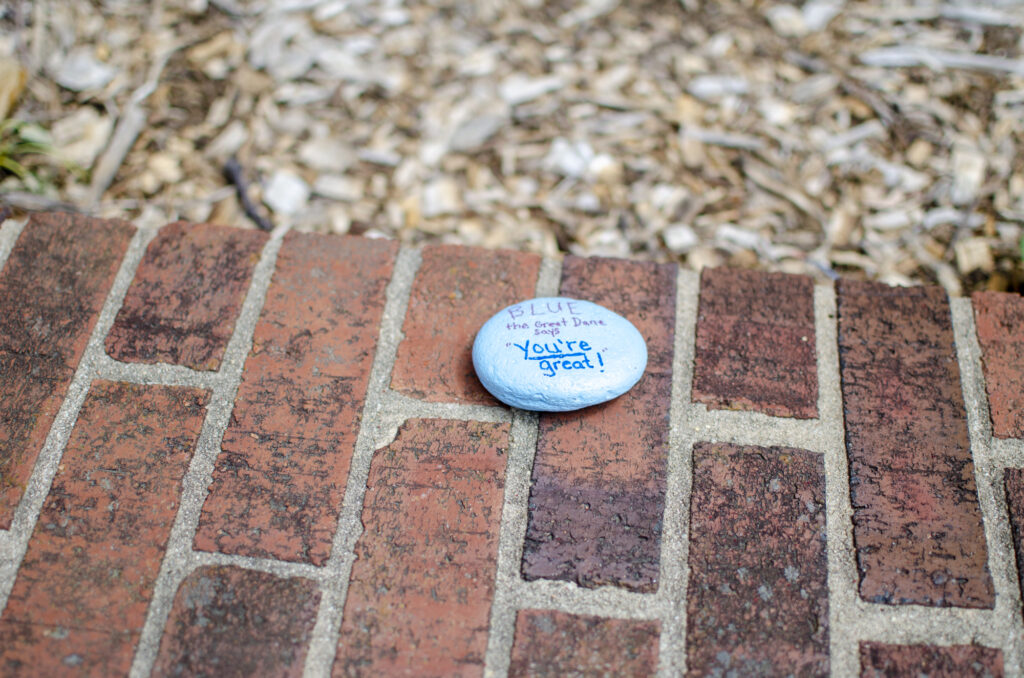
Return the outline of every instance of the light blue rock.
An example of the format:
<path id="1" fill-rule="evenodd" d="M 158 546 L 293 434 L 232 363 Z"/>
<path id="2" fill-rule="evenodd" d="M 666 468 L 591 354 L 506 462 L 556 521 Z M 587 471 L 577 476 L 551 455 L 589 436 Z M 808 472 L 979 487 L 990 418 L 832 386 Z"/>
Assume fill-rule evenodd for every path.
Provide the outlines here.
<path id="1" fill-rule="evenodd" d="M 521 409 L 552 412 L 576 410 L 610 400 L 628 391 L 643 375 L 647 361 L 646 343 L 639 331 L 625 318 L 592 302 L 562 297 L 530 299 L 503 309 L 484 324 L 478 333 L 473 346 L 473 362 L 478 377 L 487 390 L 502 402 Z"/>

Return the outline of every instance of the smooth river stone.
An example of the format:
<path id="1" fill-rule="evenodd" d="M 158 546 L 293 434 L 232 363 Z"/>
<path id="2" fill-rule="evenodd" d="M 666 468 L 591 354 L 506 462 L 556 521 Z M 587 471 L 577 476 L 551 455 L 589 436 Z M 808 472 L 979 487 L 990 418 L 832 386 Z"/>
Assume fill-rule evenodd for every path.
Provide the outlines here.
<path id="1" fill-rule="evenodd" d="M 628 391 L 643 375 L 647 361 L 646 341 L 633 324 L 618 314 L 591 302 L 562 297 L 531 299 L 505 308 L 485 323 L 477 335 L 473 348 L 473 363 L 478 377 L 487 390 L 504 403 L 526 410 L 557 412 L 575 410 L 610 400 Z"/>

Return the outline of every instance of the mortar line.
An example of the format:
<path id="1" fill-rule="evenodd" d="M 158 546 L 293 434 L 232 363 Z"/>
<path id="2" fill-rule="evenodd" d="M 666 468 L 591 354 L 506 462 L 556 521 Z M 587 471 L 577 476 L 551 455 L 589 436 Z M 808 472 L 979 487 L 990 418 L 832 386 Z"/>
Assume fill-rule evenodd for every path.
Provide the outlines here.
<path id="1" fill-rule="evenodd" d="M 2 616 L 34 528 L 82 406 L 95 375 L 95 364 L 104 351 L 103 343 L 149 241 L 156 235 L 156 229 L 135 229 L 110 290 L 105 299 L 73 377 L 37 458 L 7 535 L 4 551 L 0 552 L 0 616 Z"/>
<path id="2" fill-rule="evenodd" d="M 506 466 L 504 498 L 500 523 L 493 598 L 489 617 L 488 638 L 484 664 L 484 675 L 488 678 L 507 675 L 510 665 L 516 616 L 522 604 L 520 567 L 528 519 L 528 503 L 539 428 L 539 414 L 513 408 L 508 460 Z M 535 290 L 535 297 L 557 296 L 561 274 L 561 260 L 545 258 L 541 263 Z"/>
<path id="3" fill-rule="evenodd" d="M 367 480 L 374 452 L 394 439 L 404 417 L 388 408 L 388 389 L 414 278 L 421 263 L 420 250 L 402 247 L 396 257 L 391 279 L 387 286 L 376 350 L 367 385 L 367 390 L 341 508 L 329 558 L 323 569 L 324 573 L 321 585 L 321 599 L 306 658 L 303 675 L 307 678 L 329 675 L 335 659 L 351 571 L 355 559 L 354 548 L 363 531 L 361 516 Z"/>
<path id="4" fill-rule="evenodd" d="M 222 379 L 218 372 L 201 372 L 182 366 L 161 363 L 157 364 L 127 363 L 114 360 L 104 353 L 96 359 L 96 378 L 108 380 L 147 385 L 156 385 L 189 386 L 213 390 Z"/>
<path id="5" fill-rule="evenodd" d="M 553 258 L 544 258 L 541 263 L 535 293 L 537 298 L 558 296 L 560 289 L 562 270 L 562 260 Z"/>
<path id="6" fill-rule="evenodd" d="M 428 402 L 415 399 L 386 387 L 381 394 L 381 406 L 387 411 L 415 410 L 418 417 L 510 423 L 513 417 L 508 406 L 495 406 L 476 404 L 441 402 Z"/>
<path id="7" fill-rule="evenodd" d="M 504 499 L 500 524 L 493 600 L 490 611 L 488 641 L 485 656 L 484 677 L 507 676 L 510 664 L 516 615 L 523 601 L 521 589 L 520 567 L 528 517 L 528 500 L 537 440 L 539 417 L 537 413 L 513 409 L 513 418 L 505 480 Z"/>
<path id="8" fill-rule="evenodd" d="M 896 643 L 945 645 L 977 643 L 996 648 L 997 635 L 992 625 L 998 621 L 993 610 L 972 608 L 938 607 L 910 604 L 904 605 L 889 605 L 858 600 L 855 614 L 859 628 L 854 631 L 858 641 L 874 640 L 888 644 Z"/>
<path id="9" fill-rule="evenodd" d="M 979 505 L 982 513 L 988 551 L 988 564 L 996 595 L 992 626 L 997 638 L 1001 635 L 1006 675 L 1011 678 L 1020 678 L 1024 661 L 1024 624 L 1021 617 L 1020 587 L 1003 483 L 1004 469 L 991 449 L 992 431 L 989 406 L 981 364 L 981 352 L 975 329 L 972 304 L 969 298 L 951 300 L 951 312 L 972 452 Z"/>
<path id="10" fill-rule="evenodd" d="M 693 441 L 720 442 L 744 446 L 797 448 L 823 455 L 830 449 L 830 433 L 828 425 L 820 414 L 818 419 L 802 420 L 771 416 L 752 411 L 714 410 L 701 403 L 691 403 L 688 407 L 689 426 L 695 437 Z"/>
<path id="11" fill-rule="evenodd" d="M 689 571 L 689 519 L 692 484 L 692 418 L 695 408 L 690 402 L 692 387 L 699 286 L 699 274 L 680 268 L 677 272 L 674 346 L 664 521 L 663 527 L 659 593 L 663 600 L 657 676 L 664 678 L 685 674 L 686 668 L 686 635 L 687 613 L 686 599 Z"/>
<path id="12" fill-rule="evenodd" d="M 223 436 L 230 419 L 246 359 L 251 349 L 253 336 L 275 268 L 277 256 L 289 226 L 285 225 L 274 230 L 263 248 L 260 259 L 254 268 L 253 275 L 220 368 L 214 377 L 202 377 L 212 390 L 207 412 L 191 462 L 181 484 L 179 507 L 167 542 L 161 566 L 147 611 L 146 619 L 140 634 L 129 675 L 138 678 L 149 675 L 155 662 L 164 628 L 180 583 L 197 566 L 198 560 L 192 546 Z"/>
<path id="13" fill-rule="evenodd" d="M 194 551 L 191 560 L 191 566 L 185 577 L 198 567 L 209 566 L 232 566 L 267 573 L 283 578 L 291 578 L 298 577 L 320 582 L 330 576 L 323 568 L 306 563 L 291 562 L 270 558 L 263 558 L 215 552 Z"/>
<path id="14" fill-rule="evenodd" d="M 532 581 L 519 581 L 514 590 L 517 610 L 534 609 L 562 611 L 574 615 L 591 615 L 610 618 L 624 619 L 661 620 L 670 612 L 670 603 L 665 597 L 655 593 L 639 593 L 608 585 L 591 589 L 566 581 L 541 579 Z"/>
<path id="15" fill-rule="evenodd" d="M 10 254 L 20 235 L 28 221 L 28 217 L 24 219 L 9 219 L 3 222 L 0 226 L 0 270 L 2 270 Z"/>
<path id="16" fill-rule="evenodd" d="M 852 678 L 860 673 L 857 631 L 860 621 L 858 602 L 858 578 L 853 541 L 852 506 L 850 496 L 848 462 L 845 444 L 845 432 L 838 347 L 838 313 L 835 289 L 831 286 L 815 286 L 815 325 L 819 400 L 818 407 L 825 440 L 824 457 L 826 516 L 826 560 L 829 604 L 829 658 L 830 674 L 839 678 Z"/>
<path id="17" fill-rule="evenodd" d="M 1017 439 L 1005 439 L 991 438 L 989 452 L 993 463 L 1004 468 L 1024 468 L 1024 441 Z"/>
<path id="18" fill-rule="evenodd" d="M 917 605 L 890 605 L 871 603 L 855 598 L 847 610 L 848 619 L 842 620 L 842 638 L 850 645 L 839 648 L 852 656 L 859 652 L 858 646 L 861 641 L 875 641 L 887 644 L 897 643 L 942 645 L 978 643 L 989 647 L 1002 648 L 1004 635 L 1000 635 L 998 611 L 992 609 L 946 608 Z M 833 675 L 838 670 L 833 666 Z M 852 675 L 859 675 L 859 670 Z"/>
<path id="19" fill-rule="evenodd" d="M 767 416 L 762 413 L 725 410 L 708 410 L 704 404 L 694 403 L 688 406 L 687 412 L 689 428 L 700 441 L 729 443 L 739 445 L 751 445 L 763 447 L 785 447 L 798 448 L 824 455 L 829 446 L 827 427 L 819 420 L 798 420 Z"/>

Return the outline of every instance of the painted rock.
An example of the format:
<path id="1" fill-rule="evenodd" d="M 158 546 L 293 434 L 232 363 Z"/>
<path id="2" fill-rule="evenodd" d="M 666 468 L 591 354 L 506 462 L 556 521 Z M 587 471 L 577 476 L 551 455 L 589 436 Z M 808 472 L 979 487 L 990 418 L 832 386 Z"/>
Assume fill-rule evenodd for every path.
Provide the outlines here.
<path id="1" fill-rule="evenodd" d="M 486 322 L 478 333 L 473 346 L 473 363 L 478 377 L 487 390 L 502 402 L 525 410 L 548 411 L 570 411 L 608 401 L 628 391 L 643 375 L 647 360 L 646 341 L 633 324 L 618 314 L 591 302 L 562 297 L 531 299 L 505 308 Z"/>

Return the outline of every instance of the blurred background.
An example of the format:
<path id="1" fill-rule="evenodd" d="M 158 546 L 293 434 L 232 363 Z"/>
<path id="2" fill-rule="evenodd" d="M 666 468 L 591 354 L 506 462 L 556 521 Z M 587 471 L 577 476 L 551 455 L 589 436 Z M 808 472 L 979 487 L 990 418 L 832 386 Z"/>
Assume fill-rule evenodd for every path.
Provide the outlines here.
<path id="1" fill-rule="evenodd" d="M 156 226 L 179 218 L 256 228 L 287 223 L 304 230 L 537 251 L 678 261 L 692 268 L 723 265 L 811 274 L 822 281 L 840 275 L 901 284 L 938 283 L 955 296 L 978 289 L 1021 290 L 1024 216 L 1024 2 L 806 0 L 802 2 L 665 0 L 6 0 L 0 10 L 0 199 L 13 210 L 72 209 Z"/>

